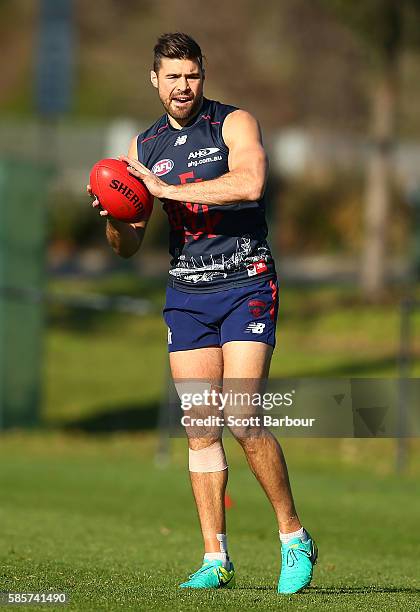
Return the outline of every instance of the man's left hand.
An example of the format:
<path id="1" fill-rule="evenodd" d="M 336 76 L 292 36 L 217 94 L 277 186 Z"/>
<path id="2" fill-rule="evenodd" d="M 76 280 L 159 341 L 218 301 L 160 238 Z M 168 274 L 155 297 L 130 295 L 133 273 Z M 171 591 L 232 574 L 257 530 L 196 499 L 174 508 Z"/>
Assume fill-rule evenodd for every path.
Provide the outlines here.
<path id="1" fill-rule="evenodd" d="M 124 155 L 120 155 L 119 159 L 126 162 L 128 165 L 127 169 L 129 173 L 143 181 L 145 185 L 152 195 L 160 199 L 165 197 L 166 190 L 168 186 L 167 184 L 154 174 L 140 162 L 133 158 Z"/>

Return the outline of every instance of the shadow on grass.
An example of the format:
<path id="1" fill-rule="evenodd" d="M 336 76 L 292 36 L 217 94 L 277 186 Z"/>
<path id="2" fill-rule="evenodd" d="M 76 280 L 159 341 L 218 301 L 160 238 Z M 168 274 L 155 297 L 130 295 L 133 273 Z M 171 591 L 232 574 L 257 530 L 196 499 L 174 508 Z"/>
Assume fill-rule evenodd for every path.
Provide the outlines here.
<path id="1" fill-rule="evenodd" d="M 309 594 L 352 594 L 391 593 L 399 593 L 420 594 L 420 589 L 412 587 L 401 587 L 373 586 L 365 585 L 367 586 L 345 587 L 347 586 L 327 587 L 316 587 L 318 586 L 308 587 L 305 592 Z"/>
<path id="2" fill-rule="evenodd" d="M 131 431 L 151 430 L 156 428 L 158 424 L 159 405 L 157 402 L 146 405 L 124 405 L 116 410 L 105 410 L 104 408 L 98 409 L 96 413 L 80 419 L 64 423 L 55 423 L 51 425 L 55 428 L 58 428 L 68 432 L 77 430 L 87 433 L 103 433 Z"/>
<path id="3" fill-rule="evenodd" d="M 306 594 L 309 595 L 317 594 L 322 595 L 330 594 L 334 595 L 349 594 L 362 594 L 385 593 L 397 593 L 420 594 L 420 589 L 412 587 L 392 587 L 368 586 L 363 586 L 349 587 L 345 586 L 329 587 L 314 586 L 308 587 L 298 594 L 301 596 Z M 235 590 L 254 591 L 273 591 L 273 587 L 269 586 L 257 586 L 252 585 L 248 586 L 236 586 Z"/>

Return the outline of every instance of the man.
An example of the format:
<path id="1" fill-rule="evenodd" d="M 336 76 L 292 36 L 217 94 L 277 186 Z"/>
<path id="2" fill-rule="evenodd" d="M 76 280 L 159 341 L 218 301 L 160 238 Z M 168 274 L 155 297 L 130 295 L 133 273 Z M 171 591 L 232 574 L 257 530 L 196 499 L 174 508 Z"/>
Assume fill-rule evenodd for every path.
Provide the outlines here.
<path id="1" fill-rule="evenodd" d="M 167 325 L 171 372 L 175 381 L 207 379 L 214 389 L 226 390 L 229 380 L 254 392 L 260 390 L 267 377 L 274 344 L 278 301 L 275 267 L 268 244 L 263 198 L 268 166 L 258 123 L 248 112 L 203 97 L 204 71 L 201 49 L 189 35 L 179 33 L 161 35 L 154 49 L 154 63 L 151 78 L 166 112 L 153 126 L 132 140 L 127 156 L 121 156 L 134 176 L 142 180 L 153 195 L 161 200 L 169 219 L 171 263 L 164 316 Z M 317 552 L 315 543 L 300 523 L 294 504 L 282 449 L 274 436 L 260 425 L 233 427 L 231 431 L 243 448 L 250 466 L 272 505 L 278 521 L 282 552 L 282 567 L 278 587 L 278 593 L 296 593 L 310 583 Z M 224 501 L 228 470 L 219 427 L 188 429 L 190 476 L 204 542 L 203 566 L 179 586 L 189 588 L 210 588 L 233 587 L 235 580 L 235 571 L 227 550 Z M 128 224 L 107 217 L 106 237 L 115 252 L 124 257 L 131 257 L 141 245 L 147 221 Z M 225 405 L 224 414 L 235 414 L 235 405 Z M 255 408 L 247 406 L 247 415 L 258 413 Z M 202 410 L 218 412 L 218 405 Z M 92 206 L 102 208 L 96 198 Z"/>

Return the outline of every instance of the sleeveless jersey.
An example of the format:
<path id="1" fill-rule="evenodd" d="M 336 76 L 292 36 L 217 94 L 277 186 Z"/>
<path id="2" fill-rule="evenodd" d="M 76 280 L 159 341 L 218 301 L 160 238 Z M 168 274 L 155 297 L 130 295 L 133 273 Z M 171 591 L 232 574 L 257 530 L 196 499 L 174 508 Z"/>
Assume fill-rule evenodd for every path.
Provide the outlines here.
<path id="1" fill-rule="evenodd" d="M 168 284 L 177 289 L 189 292 L 215 291 L 248 284 L 264 278 L 273 278 L 275 274 L 274 262 L 266 240 L 267 234 L 264 200 L 240 202 L 227 205 L 208 205 L 185 202 L 167 201 L 163 207 L 168 216 L 170 227 L 169 250 L 172 257 Z M 204 98 L 201 110 L 191 123 L 179 130 L 172 127 L 166 114 L 137 138 L 138 159 L 164 181 L 172 185 L 213 179 L 229 172 L 228 159 L 229 150 L 222 137 L 222 127 L 225 117 L 237 108 Z"/>

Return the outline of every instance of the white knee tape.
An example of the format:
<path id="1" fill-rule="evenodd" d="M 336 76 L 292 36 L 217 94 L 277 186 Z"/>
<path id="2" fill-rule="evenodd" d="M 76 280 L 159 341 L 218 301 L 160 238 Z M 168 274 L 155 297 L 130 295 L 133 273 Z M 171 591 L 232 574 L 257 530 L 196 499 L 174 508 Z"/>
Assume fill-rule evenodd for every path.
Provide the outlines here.
<path id="1" fill-rule="evenodd" d="M 189 471 L 194 472 L 200 472 L 205 473 L 223 471 L 228 467 L 224 450 L 222 443 L 218 440 L 209 446 L 200 450 L 195 450 L 189 449 Z"/>

